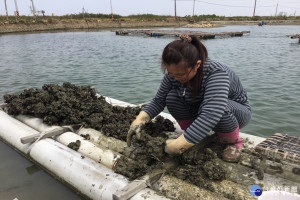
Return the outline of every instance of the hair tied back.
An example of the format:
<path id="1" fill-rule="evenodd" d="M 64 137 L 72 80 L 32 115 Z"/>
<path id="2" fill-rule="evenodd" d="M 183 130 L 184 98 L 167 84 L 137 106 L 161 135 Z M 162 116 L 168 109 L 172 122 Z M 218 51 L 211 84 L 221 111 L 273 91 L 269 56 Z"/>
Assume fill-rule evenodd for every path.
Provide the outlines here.
<path id="1" fill-rule="evenodd" d="M 189 43 L 191 43 L 192 39 L 189 35 L 184 35 L 183 34 L 179 35 L 179 37 L 180 39 Z"/>

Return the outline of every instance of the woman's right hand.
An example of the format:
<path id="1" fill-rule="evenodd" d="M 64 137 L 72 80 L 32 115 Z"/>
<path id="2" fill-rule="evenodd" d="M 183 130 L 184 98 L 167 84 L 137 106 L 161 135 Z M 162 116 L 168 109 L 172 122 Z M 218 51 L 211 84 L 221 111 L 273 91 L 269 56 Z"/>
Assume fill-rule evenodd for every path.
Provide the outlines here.
<path id="1" fill-rule="evenodd" d="M 132 123 L 129 129 L 127 136 L 127 146 L 131 146 L 131 141 L 134 134 L 139 138 L 141 134 L 140 133 L 141 128 L 145 123 L 150 121 L 150 117 L 145 111 L 141 111 L 134 121 Z"/>
<path id="2" fill-rule="evenodd" d="M 195 145 L 189 142 L 185 139 L 184 134 L 182 134 L 176 139 L 170 139 L 166 141 L 165 152 L 169 154 L 170 155 L 179 155 L 186 151 L 188 149 Z"/>

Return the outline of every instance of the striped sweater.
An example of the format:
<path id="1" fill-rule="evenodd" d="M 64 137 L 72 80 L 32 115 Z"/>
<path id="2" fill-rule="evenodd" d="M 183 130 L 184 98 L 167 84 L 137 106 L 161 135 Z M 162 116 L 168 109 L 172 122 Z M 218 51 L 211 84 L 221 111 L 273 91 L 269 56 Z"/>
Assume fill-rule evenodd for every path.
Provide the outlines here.
<path id="1" fill-rule="evenodd" d="M 186 105 L 195 120 L 186 130 L 184 134 L 187 141 L 196 144 L 206 137 L 211 130 L 217 125 L 226 109 L 228 109 L 227 105 L 228 99 L 235 101 L 245 106 L 250 110 L 247 94 L 242 85 L 239 78 L 234 71 L 225 65 L 209 59 L 204 63 L 202 85 L 198 95 L 194 99 L 192 96 L 192 92 L 191 88 L 184 88 L 183 84 L 182 84 L 167 74 L 164 76 L 160 86 L 156 95 L 148 105 L 143 110 L 148 113 L 151 119 L 158 115 L 166 107 L 166 98 L 170 90 L 175 89 L 180 97 L 184 99 Z M 182 120 L 181 118 L 176 120 Z"/>

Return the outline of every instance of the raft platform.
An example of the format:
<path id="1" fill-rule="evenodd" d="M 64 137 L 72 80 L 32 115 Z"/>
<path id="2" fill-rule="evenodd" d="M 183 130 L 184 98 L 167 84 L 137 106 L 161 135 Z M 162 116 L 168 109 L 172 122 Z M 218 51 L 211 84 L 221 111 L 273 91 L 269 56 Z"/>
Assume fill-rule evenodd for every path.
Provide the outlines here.
<path id="1" fill-rule="evenodd" d="M 292 39 L 297 39 L 297 37 L 300 44 L 300 34 L 296 34 L 294 35 L 286 35 Z"/>
<path id="2" fill-rule="evenodd" d="M 294 34 L 296 35 L 291 35 L 290 38 L 293 39 L 300 38 L 300 34 Z"/>
<path id="3" fill-rule="evenodd" d="M 240 136 L 248 147 L 243 149 L 242 157 L 239 163 L 221 163 L 228 172 L 228 179 L 220 181 L 205 179 L 213 191 L 201 186 L 194 185 L 169 174 L 159 174 L 154 176 L 147 174 L 140 179 L 132 180 L 114 171 L 120 157 L 125 156 L 123 151 L 127 146 L 126 142 L 106 136 L 102 133 L 93 129 L 81 128 L 77 130 L 62 130 L 67 127 L 51 126 L 44 123 L 42 119 L 23 115 L 11 116 L 6 113 L 6 104 L 0 104 L 0 140 L 6 143 L 50 174 L 68 186 L 87 199 L 96 200 L 124 200 L 128 199 L 135 200 L 145 199 L 150 200 L 187 199 L 225 200 L 230 198 L 250 200 L 256 198 L 251 195 L 249 191 L 250 186 L 256 184 L 262 185 L 264 199 L 274 199 L 274 195 L 280 199 L 300 199 L 300 167 L 299 162 L 300 148 L 300 138 L 296 137 L 278 134 L 268 139 L 240 132 Z M 124 107 L 136 105 L 111 98 L 105 96 L 105 100 L 113 106 L 120 106 Z M 170 120 L 174 123 L 175 131 L 175 136 L 183 131 L 170 114 L 161 112 L 161 116 Z M 75 150 L 69 148 L 69 143 L 81 142 L 79 149 Z M 33 137 L 35 141 L 28 143 L 21 139 Z M 259 179 L 257 171 L 263 171 L 263 177 Z M 263 152 L 258 155 L 249 149 L 254 149 L 258 152 Z M 270 157 L 271 151 L 275 153 L 275 158 Z M 89 135 L 91 139 L 85 139 L 83 135 Z M 261 155 L 266 155 L 263 160 L 259 159 Z M 272 198 L 266 198 L 272 194 Z M 197 174 L 200 178 L 201 173 Z"/>
<path id="4" fill-rule="evenodd" d="M 116 31 L 116 35 L 147 35 L 151 37 L 168 36 L 173 36 L 177 37 L 181 34 L 190 35 L 194 35 L 202 39 L 213 39 L 217 37 L 223 37 L 227 36 L 236 37 L 236 36 L 240 37 L 244 35 L 245 34 L 249 34 L 250 32 L 251 31 L 231 32 L 203 32 L 197 31 L 177 30 L 144 30 L 137 29 L 133 30 L 120 30 Z"/>

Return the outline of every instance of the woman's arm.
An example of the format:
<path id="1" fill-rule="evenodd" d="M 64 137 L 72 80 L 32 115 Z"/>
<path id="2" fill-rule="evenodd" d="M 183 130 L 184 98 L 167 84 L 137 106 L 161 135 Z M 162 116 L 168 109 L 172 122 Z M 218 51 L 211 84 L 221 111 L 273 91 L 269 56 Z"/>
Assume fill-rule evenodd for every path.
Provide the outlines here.
<path id="1" fill-rule="evenodd" d="M 198 116 L 184 134 L 185 137 L 188 142 L 195 144 L 199 143 L 202 139 L 206 137 L 211 130 L 215 127 L 222 117 L 227 105 L 228 100 L 229 86 L 229 77 L 226 71 L 216 71 L 208 77 L 205 83 L 204 90 L 204 96 L 203 101 L 200 105 L 198 113 Z"/>

